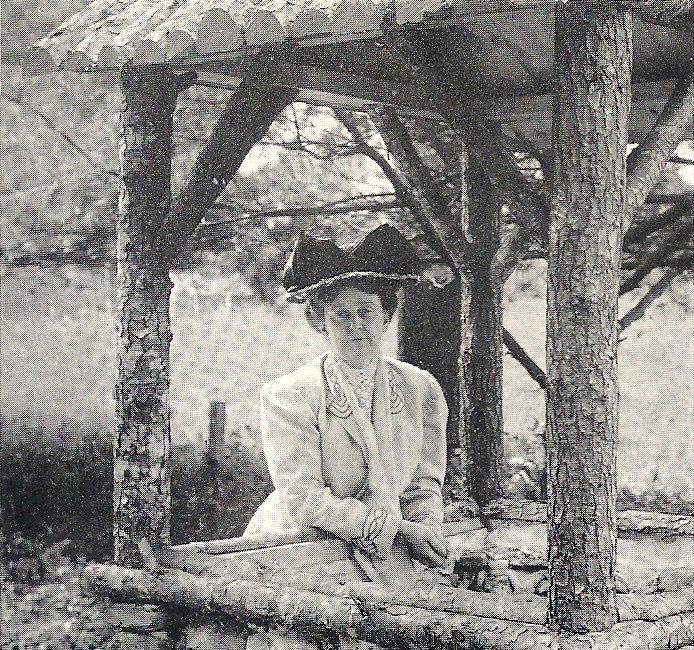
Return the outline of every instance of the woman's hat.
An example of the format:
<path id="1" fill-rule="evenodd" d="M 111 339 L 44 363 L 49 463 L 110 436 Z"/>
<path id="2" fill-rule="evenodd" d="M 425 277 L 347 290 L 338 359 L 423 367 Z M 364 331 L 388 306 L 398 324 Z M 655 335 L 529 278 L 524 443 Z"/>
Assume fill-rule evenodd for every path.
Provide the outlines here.
<path id="1" fill-rule="evenodd" d="M 371 278 L 398 283 L 416 282 L 420 280 L 419 271 L 420 261 L 413 248 L 402 234 L 394 227 L 384 224 L 369 233 L 360 241 L 349 247 L 341 248 L 329 240 L 319 239 L 303 234 L 299 237 L 285 266 L 283 274 L 283 284 L 287 292 L 286 299 L 291 302 L 303 302 L 308 294 L 339 281 L 355 278 Z"/>

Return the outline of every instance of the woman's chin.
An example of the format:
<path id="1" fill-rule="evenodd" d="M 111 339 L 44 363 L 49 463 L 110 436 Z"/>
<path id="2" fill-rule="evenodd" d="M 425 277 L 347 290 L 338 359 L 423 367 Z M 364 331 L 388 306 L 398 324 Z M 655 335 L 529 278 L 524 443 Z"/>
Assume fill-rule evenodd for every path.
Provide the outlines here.
<path id="1" fill-rule="evenodd" d="M 377 352 L 370 346 L 359 345 L 359 346 L 354 345 L 349 348 L 338 352 L 338 356 L 340 357 L 350 365 L 357 366 L 363 366 L 368 364 Z"/>

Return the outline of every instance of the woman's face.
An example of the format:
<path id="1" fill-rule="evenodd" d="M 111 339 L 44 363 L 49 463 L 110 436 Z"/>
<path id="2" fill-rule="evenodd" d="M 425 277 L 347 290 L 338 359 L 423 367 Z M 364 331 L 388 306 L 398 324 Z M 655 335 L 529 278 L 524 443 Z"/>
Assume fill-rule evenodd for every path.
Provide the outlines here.
<path id="1" fill-rule="evenodd" d="M 338 292 L 332 302 L 326 302 L 324 307 L 325 323 L 325 335 L 334 353 L 340 358 L 353 367 L 364 367 L 370 362 L 374 355 L 380 352 L 381 341 L 388 324 L 388 318 L 377 295 L 346 286 Z"/>

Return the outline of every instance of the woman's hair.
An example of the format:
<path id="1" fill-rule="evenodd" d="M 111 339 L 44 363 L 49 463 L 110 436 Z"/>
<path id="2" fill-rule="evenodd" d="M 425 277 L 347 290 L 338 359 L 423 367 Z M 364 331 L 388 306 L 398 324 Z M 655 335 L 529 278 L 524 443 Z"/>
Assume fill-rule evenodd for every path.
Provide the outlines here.
<path id="1" fill-rule="evenodd" d="M 338 281 L 319 289 L 307 296 L 305 310 L 306 318 L 310 326 L 320 332 L 324 332 L 325 316 L 324 309 L 326 304 L 331 304 L 342 289 L 353 288 L 377 296 L 389 322 L 391 320 L 398 306 L 398 292 L 400 285 L 396 282 L 391 282 L 376 278 L 358 277 Z"/>

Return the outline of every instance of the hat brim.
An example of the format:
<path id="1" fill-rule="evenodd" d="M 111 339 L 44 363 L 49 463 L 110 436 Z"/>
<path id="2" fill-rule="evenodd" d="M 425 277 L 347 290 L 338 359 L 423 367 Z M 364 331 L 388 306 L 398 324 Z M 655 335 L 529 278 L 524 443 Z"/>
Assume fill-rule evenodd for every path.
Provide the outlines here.
<path id="1" fill-rule="evenodd" d="M 316 283 L 308 286 L 296 289 L 290 287 L 285 294 L 285 301 L 299 303 L 304 302 L 309 295 L 319 290 L 339 282 L 352 279 L 364 278 L 369 279 L 378 279 L 397 283 L 402 285 L 419 283 L 422 279 L 420 275 L 414 274 L 391 274 L 369 271 L 352 271 L 323 279 Z"/>

